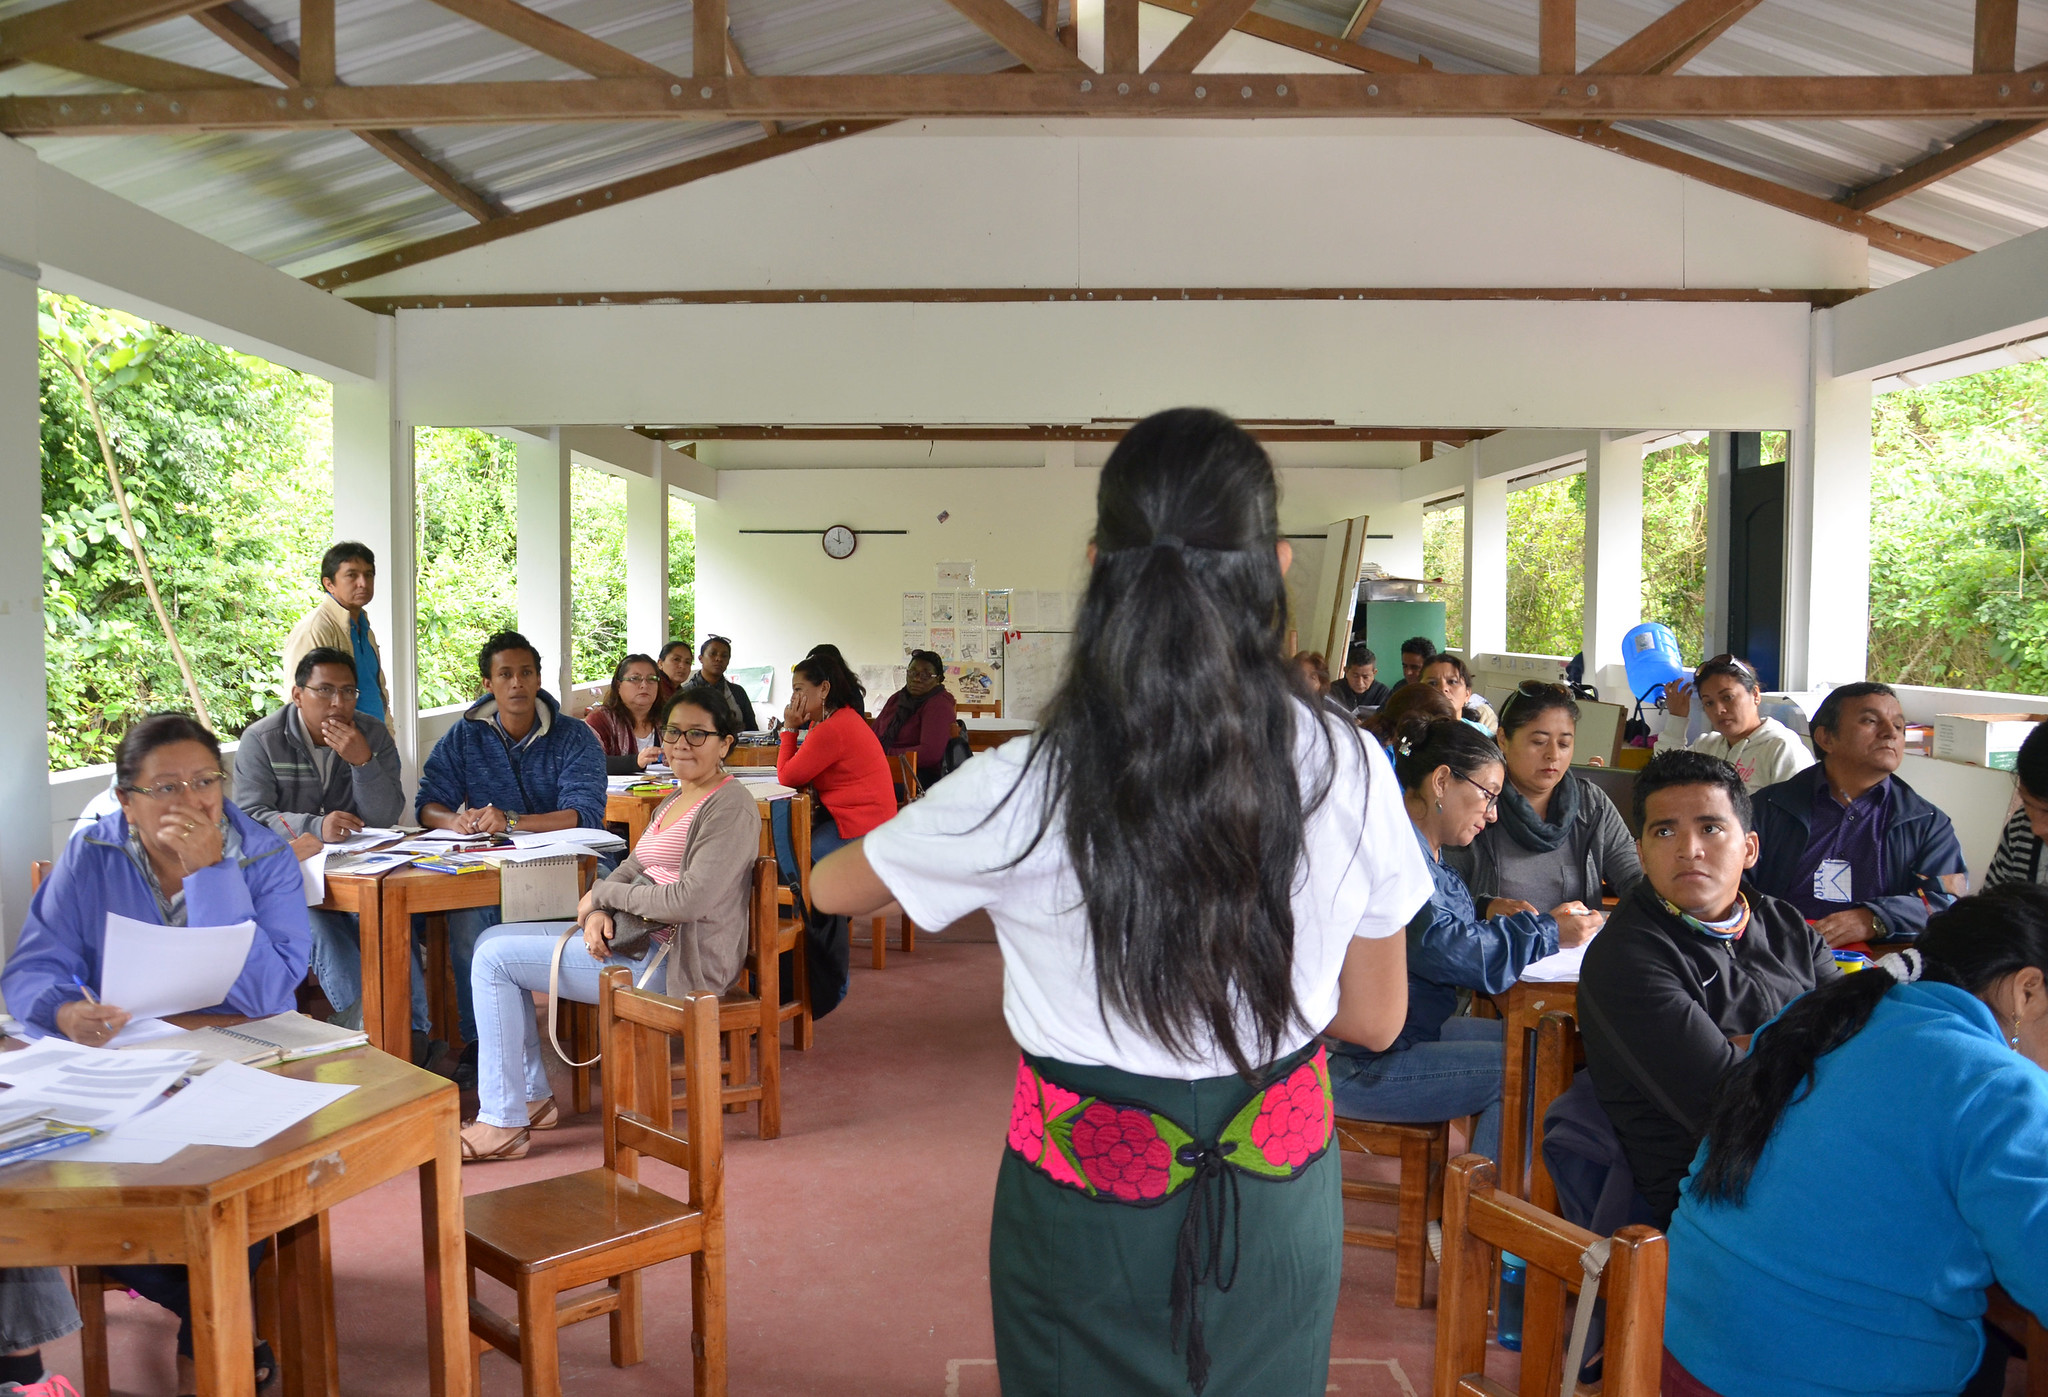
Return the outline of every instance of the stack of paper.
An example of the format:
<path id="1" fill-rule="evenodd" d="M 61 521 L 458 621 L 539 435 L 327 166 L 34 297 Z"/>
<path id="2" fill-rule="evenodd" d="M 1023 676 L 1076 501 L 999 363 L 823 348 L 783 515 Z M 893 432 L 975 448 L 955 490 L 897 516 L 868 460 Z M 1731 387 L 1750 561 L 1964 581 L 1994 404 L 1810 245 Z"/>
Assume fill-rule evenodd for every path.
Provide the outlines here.
<path id="1" fill-rule="evenodd" d="M 1590 940 L 1577 946 L 1562 949 L 1527 966 L 1520 976 L 1521 981 L 1537 983 L 1571 983 L 1579 980 L 1582 961 Z"/>
<path id="2" fill-rule="evenodd" d="M 24 1051 L 6 1055 L 4 1074 L 14 1087 L 0 1096 L 0 1125 L 37 1117 L 100 1130 L 109 1129 L 141 1113 L 185 1074 L 197 1057 L 196 1053 L 136 1050 L 118 1052 L 84 1047 L 62 1039 L 44 1038 Z"/>
<path id="3" fill-rule="evenodd" d="M 99 999 L 139 1017 L 159 1017 L 208 1008 L 222 1003 L 245 967 L 256 929 L 253 920 L 222 927 L 173 927 L 139 921 L 109 912 L 106 921 Z"/>
<path id="4" fill-rule="evenodd" d="M 259 1145 L 356 1089 L 352 1084 L 310 1082 L 260 1071 L 234 1062 L 223 1063 L 157 1108 L 130 1121 L 119 1134 L 129 1141 L 153 1140 L 164 1144 L 245 1147 Z"/>

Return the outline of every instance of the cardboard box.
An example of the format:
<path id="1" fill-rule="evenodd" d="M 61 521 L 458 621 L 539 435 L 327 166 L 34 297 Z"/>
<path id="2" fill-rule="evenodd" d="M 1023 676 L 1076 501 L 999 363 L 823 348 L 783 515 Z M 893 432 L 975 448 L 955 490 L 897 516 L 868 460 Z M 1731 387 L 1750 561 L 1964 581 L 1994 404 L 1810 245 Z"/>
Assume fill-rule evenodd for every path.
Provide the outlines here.
<path id="1" fill-rule="evenodd" d="M 2008 771 L 2014 769 L 2019 748 L 2038 723 L 2048 722 L 2048 713 L 2004 713 L 2000 714 L 1939 714 L 1936 719 L 1933 750 L 1934 757 Z"/>

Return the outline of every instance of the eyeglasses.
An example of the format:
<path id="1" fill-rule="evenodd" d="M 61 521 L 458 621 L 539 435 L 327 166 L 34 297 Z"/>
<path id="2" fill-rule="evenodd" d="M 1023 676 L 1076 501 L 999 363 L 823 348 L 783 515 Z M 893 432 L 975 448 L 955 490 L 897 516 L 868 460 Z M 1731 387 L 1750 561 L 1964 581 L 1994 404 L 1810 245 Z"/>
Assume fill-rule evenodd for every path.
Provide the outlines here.
<path id="1" fill-rule="evenodd" d="M 1486 797 L 1486 811 L 1491 812 L 1497 808 L 1500 797 L 1499 793 L 1489 789 L 1475 779 L 1460 773 L 1452 773 L 1481 791 Z"/>
<path id="2" fill-rule="evenodd" d="M 320 685 L 308 687 L 306 691 L 325 701 L 332 701 L 338 698 L 348 702 L 354 702 L 359 696 L 361 692 L 360 688 L 352 685 L 347 686 Z"/>
<path id="3" fill-rule="evenodd" d="M 622 685 L 645 685 L 658 684 L 660 675 L 629 675 L 618 681 Z"/>
<path id="4" fill-rule="evenodd" d="M 150 787 L 130 786 L 120 788 L 130 793 L 161 801 L 171 800 L 188 790 L 202 797 L 208 796 L 222 787 L 228 779 L 225 772 L 216 771 L 203 774 L 188 781 L 167 781 Z"/>
<path id="5" fill-rule="evenodd" d="M 719 735 L 714 731 L 699 728 L 683 729 L 669 724 L 660 730 L 659 737 L 663 743 L 672 745 L 682 743 L 693 749 L 703 746 L 706 742 Z"/>

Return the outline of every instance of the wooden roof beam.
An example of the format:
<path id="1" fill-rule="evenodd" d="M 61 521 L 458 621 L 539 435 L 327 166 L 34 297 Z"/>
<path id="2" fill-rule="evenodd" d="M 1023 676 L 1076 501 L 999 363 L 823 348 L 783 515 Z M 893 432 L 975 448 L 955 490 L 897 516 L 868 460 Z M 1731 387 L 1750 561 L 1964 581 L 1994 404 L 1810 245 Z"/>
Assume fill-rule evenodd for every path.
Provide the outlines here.
<path id="1" fill-rule="evenodd" d="M 1839 200 L 1844 207 L 1861 211 L 1874 210 L 1920 190 L 2048 130 L 2048 121 L 2018 121 L 1994 122 L 1894 174 L 1850 191 Z"/>
<path id="2" fill-rule="evenodd" d="M 1758 0 L 1683 0 L 1677 5 L 1585 69 L 1586 74 L 1662 74 L 1675 72 L 1762 2 Z"/>
<path id="3" fill-rule="evenodd" d="M 1059 42 L 1056 35 L 1032 23 L 1005 0 L 947 0 L 952 7 L 974 23 L 1022 63 L 1033 70 L 1051 72 L 1090 70 Z M 1047 0 L 1048 7 L 1056 14 L 1056 0 Z"/>
<path id="4" fill-rule="evenodd" d="M 471 187 L 403 133 L 394 129 L 357 131 L 358 139 L 478 221 L 485 224 L 506 214 L 504 206 L 484 192 Z M 302 60 L 229 5 L 221 4 L 194 15 L 201 24 L 271 76 L 295 86 L 300 84 Z"/>
<path id="5" fill-rule="evenodd" d="M 332 86 L 337 82 L 335 18 L 335 0 L 299 0 L 300 34 L 298 57 L 302 85 L 314 87 Z"/>
<path id="6" fill-rule="evenodd" d="M 752 75 L 741 52 L 728 29 L 724 37 L 726 61 L 729 72 L 738 76 L 747 77 Z M 760 123 L 766 135 L 772 137 L 781 134 L 781 124 L 773 120 L 765 120 Z"/>
<path id="7" fill-rule="evenodd" d="M 1251 10 L 1253 0 L 1209 0 L 1208 5 L 1197 11 L 1196 15 L 1153 61 L 1146 70 L 1151 73 L 1193 73 L 1198 65 Z"/>
<path id="8" fill-rule="evenodd" d="M 1106 74 L 1133 73 L 1139 71 L 1139 0 L 1102 0 L 1103 48 L 1102 72 Z"/>
<path id="9" fill-rule="evenodd" d="M 2016 67 L 2017 15 L 2018 0 L 1976 0 L 1974 21 L 1973 71 L 1977 73 L 2013 73 Z"/>
<path id="10" fill-rule="evenodd" d="M 1576 0 L 1540 0 L 1539 21 L 1539 71 L 1546 74 L 1571 74 L 1577 72 L 1577 23 Z"/>
<path id="11" fill-rule="evenodd" d="M 62 0 L 0 21 L 0 68 L 32 58 L 38 51 L 73 41 L 102 39 L 195 12 L 219 0 Z"/>
<path id="12" fill-rule="evenodd" d="M 215 90 L 225 88 L 262 86 L 239 78 L 90 41 L 74 40 L 40 49 L 30 61 L 141 91 Z"/>
<path id="13" fill-rule="evenodd" d="M 674 82 L 674 73 L 511 0 L 434 0 L 439 5 L 475 23 L 560 62 L 598 78 L 640 78 Z M 719 12 L 720 26 L 712 35 L 710 53 L 716 60 L 715 74 L 723 77 L 723 4 L 718 0 L 699 0 L 696 8 L 699 15 L 715 6 Z"/>

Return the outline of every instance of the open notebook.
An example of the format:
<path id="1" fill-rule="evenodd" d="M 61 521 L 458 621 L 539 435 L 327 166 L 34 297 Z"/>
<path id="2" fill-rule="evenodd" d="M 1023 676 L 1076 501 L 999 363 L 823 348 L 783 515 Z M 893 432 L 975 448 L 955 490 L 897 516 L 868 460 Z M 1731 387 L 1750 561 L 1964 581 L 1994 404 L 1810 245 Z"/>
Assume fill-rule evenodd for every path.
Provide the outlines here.
<path id="1" fill-rule="evenodd" d="M 200 1060 L 190 1069 L 196 1074 L 227 1060 L 257 1067 L 296 1060 L 368 1044 L 367 1033 L 334 1026 L 293 1011 L 231 1027 L 208 1027 L 151 1039 L 137 1047 L 181 1049 L 200 1053 Z"/>

